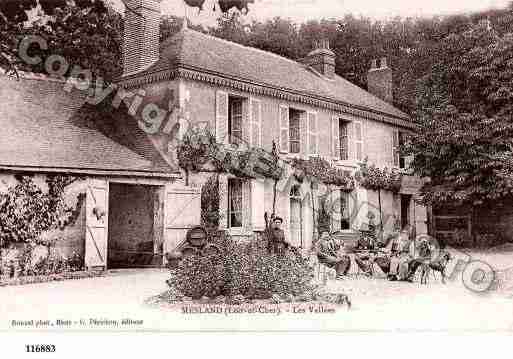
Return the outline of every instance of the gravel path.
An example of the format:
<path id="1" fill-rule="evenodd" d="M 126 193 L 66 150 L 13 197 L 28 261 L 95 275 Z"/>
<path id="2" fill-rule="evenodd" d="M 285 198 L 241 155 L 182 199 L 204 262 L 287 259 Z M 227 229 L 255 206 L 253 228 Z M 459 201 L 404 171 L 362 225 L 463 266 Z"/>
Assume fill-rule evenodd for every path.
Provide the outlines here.
<path id="1" fill-rule="evenodd" d="M 350 311 L 344 307 L 336 308 L 336 313 L 309 313 L 308 303 L 295 306 L 306 313 L 294 314 L 293 308 L 288 312 L 260 314 L 182 314 L 180 310 L 150 307 L 143 303 L 146 299 L 166 290 L 165 280 L 169 274 L 162 270 L 140 270 L 135 271 L 122 271 L 117 274 L 96 278 L 0 288 L 0 330 L 117 330 L 150 330 L 154 331 L 207 330 L 329 330 L 388 331 L 419 330 L 423 331 L 456 330 L 474 331 L 479 330 L 513 330 L 513 299 L 504 293 L 491 293 L 479 295 L 469 291 L 457 280 L 446 285 L 434 280 L 426 286 L 415 283 L 391 282 L 381 279 L 361 278 L 327 282 L 328 291 L 347 293 L 354 304 Z M 36 328 L 13 326 L 11 320 L 47 320 L 55 325 Z M 136 325 L 102 324 L 102 320 L 120 322 L 124 319 L 139 320 L 144 322 Z M 56 325 L 56 320 L 71 320 L 72 324 L 63 326 Z M 81 320 L 88 322 L 85 326 L 73 324 Z M 91 319 L 99 321 L 99 324 L 88 324 Z"/>

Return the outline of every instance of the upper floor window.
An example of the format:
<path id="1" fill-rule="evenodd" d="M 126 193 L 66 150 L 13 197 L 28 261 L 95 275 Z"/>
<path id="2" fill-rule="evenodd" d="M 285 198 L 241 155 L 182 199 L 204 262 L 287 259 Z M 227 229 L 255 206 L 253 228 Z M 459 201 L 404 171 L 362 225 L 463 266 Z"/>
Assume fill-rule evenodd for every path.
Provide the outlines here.
<path id="1" fill-rule="evenodd" d="M 290 109 L 289 112 L 289 153 L 296 153 L 294 154 L 300 153 L 301 147 L 301 113 L 303 112 L 294 109 Z"/>
<path id="2" fill-rule="evenodd" d="M 400 151 L 401 147 L 406 143 L 407 134 L 398 130 L 394 130 L 393 139 L 393 166 L 403 169 L 408 167 L 408 162 L 409 160 L 407 156 L 403 156 Z"/>
<path id="3" fill-rule="evenodd" d="M 342 160 L 348 160 L 349 158 L 349 143 L 348 128 L 349 124 L 348 122 L 341 119 L 338 120 L 339 134 L 339 158 Z"/>
<path id="4" fill-rule="evenodd" d="M 332 149 L 331 154 L 334 159 L 345 161 L 350 160 L 363 161 L 365 156 L 364 149 L 364 127 L 362 121 L 349 121 L 345 119 L 334 116 L 331 123 L 331 134 L 332 138 L 331 145 Z"/>
<path id="5" fill-rule="evenodd" d="M 238 145 L 243 142 L 243 107 L 244 99 L 239 97 L 229 96 L 228 101 L 229 110 L 228 115 L 228 128 L 229 140 L 230 144 Z"/>

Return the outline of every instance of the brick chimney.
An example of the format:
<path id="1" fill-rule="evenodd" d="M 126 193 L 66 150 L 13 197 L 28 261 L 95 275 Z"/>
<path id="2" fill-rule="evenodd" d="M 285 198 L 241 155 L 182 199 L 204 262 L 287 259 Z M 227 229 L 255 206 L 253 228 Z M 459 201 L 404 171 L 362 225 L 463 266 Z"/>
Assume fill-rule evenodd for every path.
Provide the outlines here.
<path id="1" fill-rule="evenodd" d="M 372 60 L 370 69 L 367 74 L 367 83 L 368 91 L 374 95 L 389 103 L 393 103 L 393 94 L 392 69 L 388 67 L 386 58 L 381 58 L 379 68 L 378 65 L 377 60 Z"/>
<path id="2" fill-rule="evenodd" d="M 136 73 L 146 68 L 159 59 L 159 38 L 160 14 L 160 4 L 162 0 L 126 0 L 124 26 L 123 57 L 123 76 Z"/>
<path id="3" fill-rule="evenodd" d="M 311 67 L 324 76 L 331 79 L 335 76 L 335 59 L 336 55 L 330 48 L 328 40 L 324 40 L 315 43 L 315 47 L 313 51 L 311 51 L 303 61 L 307 65 Z"/>

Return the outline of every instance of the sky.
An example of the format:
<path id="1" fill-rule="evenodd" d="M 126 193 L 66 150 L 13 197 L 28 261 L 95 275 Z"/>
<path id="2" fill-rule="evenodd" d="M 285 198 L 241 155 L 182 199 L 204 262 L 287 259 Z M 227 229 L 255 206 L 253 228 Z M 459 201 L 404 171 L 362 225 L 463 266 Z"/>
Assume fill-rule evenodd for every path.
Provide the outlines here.
<path id="1" fill-rule="evenodd" d="M 303 22 L 307 20 L 335 17 L 341 17 L 346 14 L 369 16 L 375 19 L 381 19 L 399 16 L 403 17 L 428 16 L 438 14 L 443 15 L 466 12 L 491 8 L 498 8 L 505 7 L 510 0 L 388 0 L 263 0 L 255 0 L 255 4 L 250 4 L 250 10 L 245 20 L 265 20 L 277 16 L 291 19 L 297 22 Z M 193 23 L 207 25 L 214 25 L 219 14 L 212 11 L 215 0 L 206 0 L 204 11 L 198 14 L 198 8 L 189 8 L 184 5 L 183 0 L 162 0 L 162 13 L 184 16 L 187 7 L 187 16 Z M 121 7 L 121 0 L 111 0 L 117 7 Z"/>

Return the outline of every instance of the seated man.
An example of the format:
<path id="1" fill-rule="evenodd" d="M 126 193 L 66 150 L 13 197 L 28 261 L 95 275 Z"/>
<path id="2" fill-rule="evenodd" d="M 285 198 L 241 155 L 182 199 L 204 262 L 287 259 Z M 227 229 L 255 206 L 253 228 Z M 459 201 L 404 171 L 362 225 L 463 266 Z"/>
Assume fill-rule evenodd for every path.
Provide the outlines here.
<path id="1" fill-rule="evenodd" d="M 378 249 L 378 244 L 376 238 L 368 235 L 362 235 L 359 241 L 358 249 L 363 250 L 363 253 L 357 253 L 355 256 L 355 261 L 362 272 L 369 276 L 373 275 L 372 274 L 372 267 L 375 259 L 375 255 L 371 252 Z"/>
<path id="2" fill-rule="evenodd" d="M 389 276 L 389 280 L 398 280 L 411 281 L 411 274 L 409 268 L 410 264 L 413 260 L 413 256 L 411 254 L 411 242 L 409 238 L 409 231 L 407 226 L 401 232 L 399 236 L 395 239 L 391 249 L 390 267 Z"/>
<path id="3" fill-rule="evenodd" d="M 344 255 L 340 256 L 336 253 L 339 247 L 333 239 L 328 232 L 323 232 L 320 239 L 317 255 L 319 262 L 327 266 L 336 270 L 337 279 L 341 279 L 342 277 L 346 275 L 349 270 L 351 261 L 349 255 Z"/>

